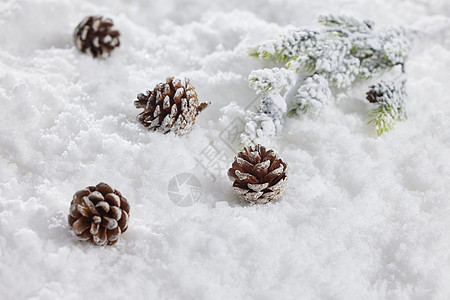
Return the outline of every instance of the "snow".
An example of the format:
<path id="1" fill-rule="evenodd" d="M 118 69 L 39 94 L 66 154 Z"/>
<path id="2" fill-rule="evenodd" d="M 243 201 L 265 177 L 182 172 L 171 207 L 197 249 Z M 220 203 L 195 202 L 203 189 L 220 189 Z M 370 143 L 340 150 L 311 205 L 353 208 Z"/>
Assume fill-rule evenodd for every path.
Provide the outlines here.
<path id="1" fill-rule="evenodd" d="M 0 282 L 0 299 L 80 299 L 84 298 L 179 299 L 450 299 L 450 217 L 450 119 L 449 83 L 450 77 L 450 4 L 447 0 L 309 1 L 270 0 L 263 4 L 259 1 L 101 0 L 8 0 L 0 2 Z M 408 120 L 398 123 L 393 131 L 377 138 L 366 116 L 370 105 L 363 101 L 366 85 L 358 86 L 314 118 L 287 119 L 282 132 L 273 147 L 290 167 L 284 199 L 265 205 L 247 205 L 237 198 L 225 173 L 235 154 L 220 138 L 238 114 L 238 108 L 248 107 L 256 96 L 246 81 L 252 70 L 269 67 L 265 61 L 248 56 L 249 49 L 284 32 L 287 26 L 312 26 L 320 13 L 345 13 L 360 19 L 373 19 L 377 26 L 401 26 L 433 32 L 419 40 L 407 64 Z M 67 223 L 70 202 L 75 191 L 103 181 L 120 191 L 131 204 L 129 229 L 113 247 L 99 247 L 76 240 Z M 133 104 L 137 94 L 163 82 L 167 76 L 190 79 L 201 100 L 213 103 L 199 115 L 192 132 L 182 137 L 148 131 L 135 120 L 139 112 Z M 120 45 L 107 60 L 95 59 L 77 51 L 72 41 L 73 28 L 86 16 L 99 14 L 110 17 L 121 34 Z M 167 187 L 171 179 L 182 173 L 192 173 L 202 184 L 201 198 L 191 206 L 179 207 L 170 200 Z M 226 161 L 224 169 L 213 178 L 197 165 L 212 148 L 222 151 Z"/>

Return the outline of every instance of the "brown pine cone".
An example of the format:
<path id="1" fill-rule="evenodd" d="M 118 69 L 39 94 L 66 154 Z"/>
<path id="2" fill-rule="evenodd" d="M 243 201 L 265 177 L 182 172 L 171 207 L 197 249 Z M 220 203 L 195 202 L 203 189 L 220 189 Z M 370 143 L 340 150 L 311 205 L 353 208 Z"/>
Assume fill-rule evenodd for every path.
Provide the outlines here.
<path id="1" fill-rule="evenodd" d="M 116 47 L 120 45 L 119 37 L 120 33 L 116 30 L 112 30 L 113 25 L 113 21 L 108 18 L 103 19 L 103 16 L 87 16 L 76 28 L 73 36 L 76 47 L 81 51 L 89 54 L 94 57 L 100 56 L 104 58 L 110 55 L 110 52 Z"/>
<path id="2" fill-rule="evenodd" d="M 282 195 L 285 184 L 287 180 L 287 166 L 279 157 L 274 150 L 266 150 L 266 148 L 260 145 L 253 147 L 245 147 L 243 151 L 236 156 L 231 168 L 228 171 L 228 176 L 233 182 L 233 189 L 246 201 L 254 203 L 266 203 L 270 201 L 279 199 Z"/>
<path id="3" fill-rule="evenodd" d="M 118 240 L 120 235 L 127 230 L 128 224 L 130 207 L 127 199 L 123 197 L 119 191 L 112 189 L 107 183 L 100 183 L 95 186 L 90 186 L 75 193 L 70 208 L 70 213 L 68 219 L 69 224 L 73 229 L 79 240 L 85 241 L 90 240 L 93 244 L 101 246 L 115 244 Z"/>
<path id="4" fill-rule="evenodd" d="M 208 102 L 199 103 L 195 89 L 187 78 L 184 85 L 180 79 L 174 79 L 174 77 L 168 77 L 165 83 L 161 83 L 157 84 L 153 91 L 147 91 L 145 94 L 141 93 L 137 95 L 137 99 L 134 103 L 136 108 L 144 108 L 144 111 L 139 114 L 137 120 L 150 130 L 159 131 L 165 133 L 172 131 L 180 135 L 185 134 L 191 131 L 198 114 L 210 104 Z"/>
<path id="5" fill-rule="evenodd" d="M 380 85 L 372 85 L 369 87 L 369 91 L 366 94 L 366 99 L 371 103 L 375 103 L 379 102 L 379 98 L 383 96 L 383 93 L 380 87 Z"/>
<path id="6" fill-rule="evenodd" d="M 377 103 L 378 102 L 377 98 L 382 95 L 377 94 L 375 91 L 371 90 L 366 93 L 366 98 L 369 102 L 373 103 Z"/>

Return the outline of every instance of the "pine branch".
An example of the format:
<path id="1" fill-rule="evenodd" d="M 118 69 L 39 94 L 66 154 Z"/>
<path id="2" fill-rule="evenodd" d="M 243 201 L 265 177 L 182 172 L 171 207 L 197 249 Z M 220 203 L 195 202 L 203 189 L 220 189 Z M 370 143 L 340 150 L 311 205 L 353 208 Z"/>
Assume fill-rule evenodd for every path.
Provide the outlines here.
<path id="1" fill-rule="evenodd" d="M 259 92 L 267 96 L 278 94 L 284 98 L 284 103 L 289 102 L 288 111 L 288 116 L 296 116 L 309 112 L 316 112 L 326 105 L 332 96 L 331 88 L 342 89 L 348 87 L 357 79 L 368 79 L 379 76 L 396 66 L 400 65 L 404 68 L 411 46 L 412 33 L 401 28 L 374 30 L 374 23 L 370 21 L 361 21 L 348 16 L 341 16 L 327 15 L 319 17 L 319 22 L 326 28 L 315 30 L 302 28 L 290 31 L 276 39 L 267 42 L 254 49 L 251 55 L 284 63 L 284 68 L 276 68 L 253 71 L 249 77 L 250 86 Z M 404 101 L 406 97 L 404 81 L 400 83 L 383 82 L 371 87 L 372 94 L 371 98 L 377 107 L 371 110 L 370 115 L 371 119 L 370 123 L 374 124 L 379 135 L 392 129 L 396 121 L 406 120 L 406 112 L 404 108 Z M 260 125 L 264 119 L 265 128 L 279 128 L 275 124 L 282 124 L 277 113 L 277 107 L 267 104 L 257 117 Z M 263 133 L 262 126 L 256 126 L 255 132 Z M 293 87 L 300 85 L 296 93 Z M 272 120 L 271 127 L 266 117 Z M 271 131 L 263 136 L 268 136 L 275 131 Z M 286 99 L 294 95 L 292 100 Z M 308 78 L 302 82 L 302 78 Z"/>
<path id="2" fill-rule="evenodd" d="M 246 123 L 244 131 L 241 135 L 241 140 L 244 145 L 254 145 L 261 144 L 266 145 L 270 144 L 271 138 L 275 136 L 277 131 L 276 126 L 273 119 L 269 116 L 263 113 L 247 112 L 245 119 Z"/>
<path id="3" fill-rule="evenodd" d="M 305 80 L 298 90 L 295 96 L 291 105 L 288 116 L 298 116 L 305 113 L 309 111 L 317 112 L 325 105 L 330 101 L 331 95 L 331 91 L 329 88 L 328 81 L 322 76 L 316 74 L 312 76 L 305 79 Z"/>
<path id="4" fill-rule="evenodd" d="M 250 73 L 249 78 L 249 86 L 253 89 L 262 94 L 266 95 L 272 92 L 283 94 L 287 91 L 294 85 L 296 81 L 298 76 L 294 71 L 283 68 L 273 68 L 271 69 L 267 69 L 255 70 Z"/>
<path id="5" fill-rule="evenodd" d="M 405 87 L 406 81 L 402 78 L 397 81 L 382 81 L 374 85 L 372 85 L 367 93 L 367 100 L 370 102 L 378 105 L 378 107 L 372 109 L 368 116 L 373 118 L 369 122 L 369 124 L 374 123 L 376 131 L 379 136 L 386 132 L 392 130 L 396 122 L 404 120 L 407 118 L 406 112 L 404 106 L 404 101 L 406 97 Z"/>
<path id="6" fill-rule="evenodd" d="M 318 22 L 324 26 L 341 28 L 347 30 L 351 32 L 365 33 L 369 33 L 373 30 L 374 24 L 372 21 L 360 21 L 352 17 L 343 15 L 336 16 L 334 15 L 322 15 L 318 17 Z"/>
<path id="7" fill-rule="evenodd" d="M 381 104 L 376 108 L 372 110 L 369 114 L 369 117 L 374 117 L 367 123 L 369 124 L 373 123 L 375 126 L 376 131 L 378 136 L 380 136 L 384 133 L 389 131 L 392 130 L 395 122 L 395 116 L 393 112 L 393 108 L 391 105 L 387 104 Z"/>
<path id="8" fill-rule="evenodd" d="M 263 59 L 274 58 L 278 64 L 278 62 L 286 62 L 297 57 L 301 53 L 307 49 L 312 47 L 315 43 L 315 37 L 320 33 L 314 30 L 306 29 L 298 29 L 300 30 L 291 31 L 281 36 L 279 39 L 271 40 L 263 44 L 252 51 L 251 56 L 257 56 Z"/>
<path id="9" fill-rule="evenodd" d="M 251 112 L 247 112 L 245 129 L 243 134 L 240 136 L 245 145 L 268 144 L 271 138 L 275 136 L 282 128 L 284 121 L 284 117 L 286 113 L 286 103 L 284 97 L 278 93 L 274 92 L 262 98 L 259 113 Z"/>

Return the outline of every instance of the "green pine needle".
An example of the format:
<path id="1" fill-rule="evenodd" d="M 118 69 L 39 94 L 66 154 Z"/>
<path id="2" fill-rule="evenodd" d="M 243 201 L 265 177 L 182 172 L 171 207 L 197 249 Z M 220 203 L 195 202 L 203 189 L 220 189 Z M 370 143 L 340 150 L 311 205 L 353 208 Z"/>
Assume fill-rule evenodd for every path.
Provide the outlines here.
<path id="1" fill-rule="evenodd" d="M 259 59 L 260 54 L 257 48 L 253 49 L 250 49 L 249 51 L 249 55 L 253 57 L 258 57 Z"/>
<path id="2" fill-rule="evenodd" d="M 272 83 L 268 83 L 264 88 L 262 88 L 259 86 L 258 85 L 258 89 L 262 94 L 266 95 L 273 89 L 273 85 Z M 256 82 L 260 81 L 259 78 L 252 78 L 250 79 L 249 80 L 249 81 L 254 82 Z"/>
<path id="3" fill-rule="evenodd" d="M 375 124 L 376 131 L 378 136 L 380 136 L 384 133 L 392 130 L 396 120 L 396 114 L 394 113 L 394 109 L 391 105 L 387 104 L 382 104 L 375 108 L 369 113 L 369 117 L 374 117 L 367 124 Z"/>
<path id="4" fill-rule="evenodd" d="M 249 53 L 250 56 L 256 57 L 264 59 L 275 59 L 276 63 L 285 63 L 293 59 L 295 59 L 295 57 L 293 58 L 283 53 L 283 51 L 276 51 L 272 53 L 265 51 L 260 52 L 258 49 L 252 49 Z"/>
<path id="5" fill-rule="evenodd" d="M 296 107 L 291 109 L 287 114 L 288 117 L 292 118 L 297 117 L 303 114 L 306 114 L 310 108 L 311 108 L 309 104 L 305 104 L 307 105 L 299 105 Z"/>
<path id="6" fill-rule="evenodd" d="M 341 15 L 337 16 L 333 15 L 329 15 L 325 16 L 323 15 L 318 17 L 318 22 L 321 24 L 328 27 L 336 27 L 345 29 L 351 32 L 357 32 L 366 33 L 372 30 L 367 23 L 358 20 L 352 17 L 348 16 Z"/>

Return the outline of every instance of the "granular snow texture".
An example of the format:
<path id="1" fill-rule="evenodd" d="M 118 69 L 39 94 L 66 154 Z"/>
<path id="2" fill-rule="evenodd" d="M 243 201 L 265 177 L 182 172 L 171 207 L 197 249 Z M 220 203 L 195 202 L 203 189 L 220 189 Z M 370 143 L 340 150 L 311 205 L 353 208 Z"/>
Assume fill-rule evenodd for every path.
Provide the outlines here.
<path id="1" fill-rule="evenodd" d="M 431 30 L 449 22 L 450 6 L 449 0 L 267 1 L 98 0 L 2 0 L 0 7 L 0 299 L 450 299 L 450 36 L 449 29 Z M 403 26 L 433 33 L 418 40 L 408 63 L 408 119 L 378 139 L 366 116 L 371 106 L 364 99 L 365 86 L 356 87 L 314 118 L 289 119 L 274 146 L 289 166 L 289 181 L 284 199 L 265 205 L 248 205 L 237 199 L 224 170 L 215 180 L 197 165 L 209 143 L 220 149 L 227 147 L 219 138 L 239 114 L 238 108 L 247 106 L 256 97 L 246 81 L 251 70 L 270 66 L 267 62 L 248 56 L 248 49 L 278 35 L 288 26 L 316 26 L 316 16 L 322 13 L 345 13 L 361 19 L 373 19 L 379 27 Z M 113 247 L 98 247 L 76 240 L 67 223 L 69 204 L 75 191 L 102 181 L 121 191 L 131 204 L 130 228 Z M 188 77 L 196 88 L 201 101 L 211 101 L 212 105 L 200 114 L 192 132 L 184 137 L 149 132 L 137 122 L 133 101 L 137 94 L 153 87 L 168 76 Z M 107 60 L 96 60 L 76 50 L 72 41 L 73 28 L 87 15 L 103 15 L 112 18 L 121 35 L 121 44 Z M 168 195 L 168 182 L 179 173 L 192 173 L 202 185 L 201 197 L 191 206 L 176 206 Z M 225 169 L 231 163 L 234 154 L 227 149 Z"/>

